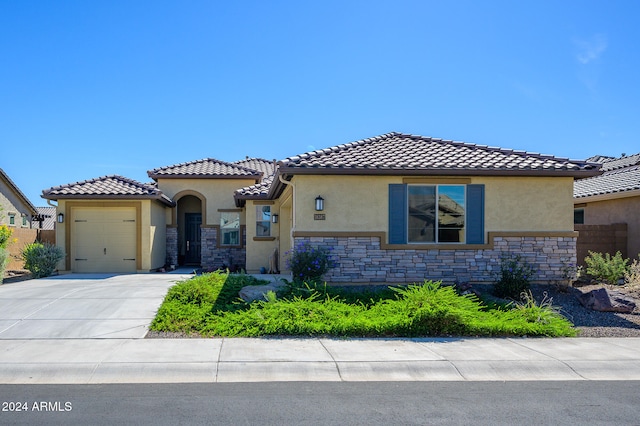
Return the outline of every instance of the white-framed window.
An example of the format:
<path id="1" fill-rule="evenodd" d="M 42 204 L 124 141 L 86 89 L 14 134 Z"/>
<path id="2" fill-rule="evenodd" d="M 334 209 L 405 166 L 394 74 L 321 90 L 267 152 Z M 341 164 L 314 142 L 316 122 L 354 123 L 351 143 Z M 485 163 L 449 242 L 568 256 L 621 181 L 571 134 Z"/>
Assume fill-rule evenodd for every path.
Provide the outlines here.
<path id="1" fill-rule="evenodd" d="M 8 213 L 9 223 L 10 226 L 15 226 L 16 224 L 16 214 L 14 213 Z"/>
<path id="2" fill-rule="evenodd" d="M 465 185 L 434 185 L 412 184 L 407 187 L 407 213 L 408 217 L 407 224 L 407 243 L 465 243 L 466 225 L 466 201 Z"/>
<path id="3" fill-rule="evenodd" d="M 22 218 L 22 227 L 27 227 L 28 225 L 28 219 L 27 215 L 24 215 L 23 213 Z"/>
<path id="4" fill-rule="evenodd" d="M 221 212 L 220 233 L 220 239 L 219 244 L 222 246 L 238 246 L 241 244 L 240 239 L 240 212 Z"/>
<path id="5" fill-rule="evenodd" d="M 271 206 L 267 205 L 256 205 L 256 237 L 271 237 Z"/>

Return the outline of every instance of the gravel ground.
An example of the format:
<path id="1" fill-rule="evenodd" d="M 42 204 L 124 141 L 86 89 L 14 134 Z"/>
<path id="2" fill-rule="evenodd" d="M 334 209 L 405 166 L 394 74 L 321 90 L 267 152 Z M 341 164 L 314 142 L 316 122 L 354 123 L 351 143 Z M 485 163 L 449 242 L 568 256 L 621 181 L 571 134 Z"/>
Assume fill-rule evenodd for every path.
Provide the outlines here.
<path id="1" fill-rule="evenodd" d="M 579 331 L 579 337 L 640 337 L 640 287 L 630 289 L 618 286 L 605 286 L 601 284 L 577 286 L 562 290 L 552 285 L 547 286 L 537 285 L 531 286 L 532 293 L 538 302 L 545 296 L 552 299 L 552 305 L 559 309 L 560 313 L 571 321 Z M 632 313 L 626 314 L 610 312 L 601 312 L 588 309 L 581 305 L 577 298 L 581 294 L 602 287 L 606 287 L 611 290 L 619 291 L 635 301 L 636 307 Z"/>

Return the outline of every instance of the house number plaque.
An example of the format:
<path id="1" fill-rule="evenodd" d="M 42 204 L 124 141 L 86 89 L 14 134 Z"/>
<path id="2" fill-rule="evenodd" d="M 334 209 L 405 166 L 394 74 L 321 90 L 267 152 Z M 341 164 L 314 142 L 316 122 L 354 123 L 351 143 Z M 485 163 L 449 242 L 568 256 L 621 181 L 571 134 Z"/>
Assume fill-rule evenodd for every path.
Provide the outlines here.
<path id="1" fill-rule="evenodd" d="M 326 219 L 325 214 L 314 214 L 314 220 L 324 220 Z"/>

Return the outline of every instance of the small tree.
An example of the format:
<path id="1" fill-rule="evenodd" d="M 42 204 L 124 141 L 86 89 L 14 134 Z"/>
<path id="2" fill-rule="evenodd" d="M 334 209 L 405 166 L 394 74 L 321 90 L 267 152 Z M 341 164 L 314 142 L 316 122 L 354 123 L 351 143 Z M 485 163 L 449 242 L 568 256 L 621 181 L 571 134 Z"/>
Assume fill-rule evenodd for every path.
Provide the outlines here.
<path id="1" fill-rule="evenodd" d="M 22 257 L 25 262 L 25 268 L 32 273 L 33 278 L 40 278 L 50 276 L 55 270 L 57 263 L 65 257 L 64 252 L 58 247 L 47 242 L 43 243 L 36 242 L 36 243 L 29 244 L 22 250 Z"/>

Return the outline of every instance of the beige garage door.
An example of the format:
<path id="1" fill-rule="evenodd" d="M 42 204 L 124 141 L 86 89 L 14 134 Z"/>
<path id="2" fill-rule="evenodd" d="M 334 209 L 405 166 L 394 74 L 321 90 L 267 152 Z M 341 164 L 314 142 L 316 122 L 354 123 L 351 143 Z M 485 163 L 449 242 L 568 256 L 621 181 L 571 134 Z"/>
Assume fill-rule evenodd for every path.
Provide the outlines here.
<path id="1" fill-rule="evenodd" d="M 72 241 L 71 256 L 71 268 L 73 272 L 93 273 L 136 272 L 136 208 L 122 207 L 103 208 L 76 208 L 72 210 L 71 237 Z"/>

